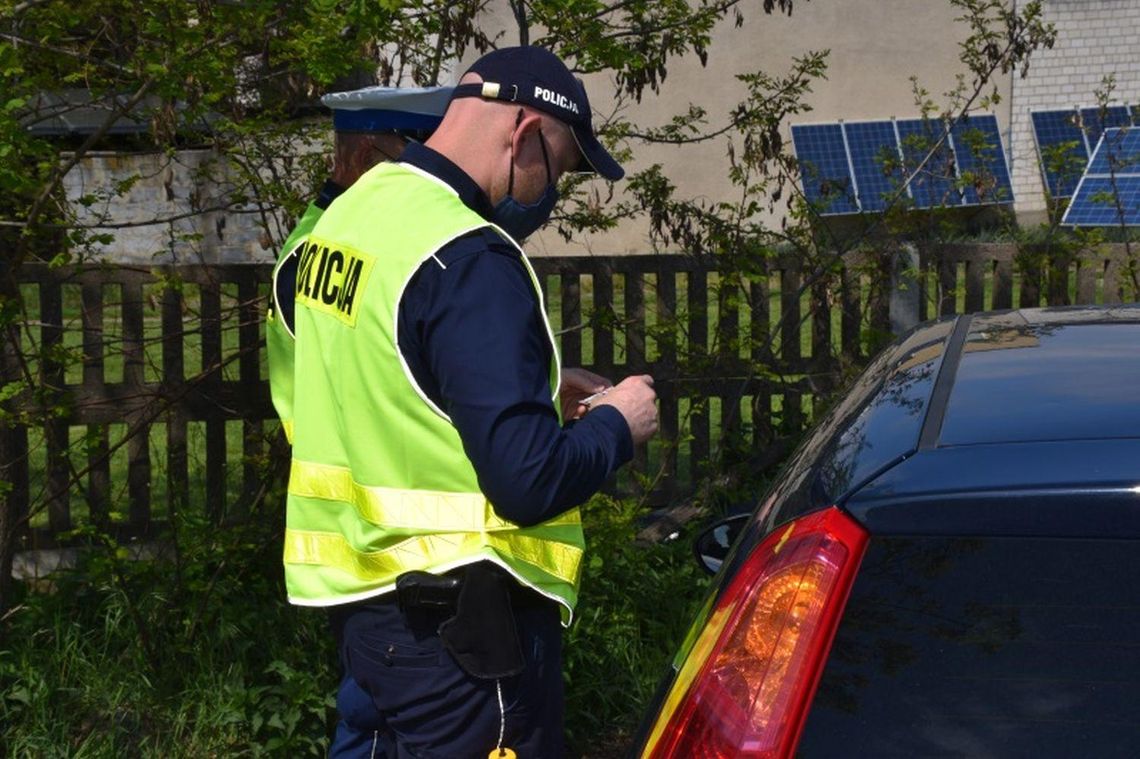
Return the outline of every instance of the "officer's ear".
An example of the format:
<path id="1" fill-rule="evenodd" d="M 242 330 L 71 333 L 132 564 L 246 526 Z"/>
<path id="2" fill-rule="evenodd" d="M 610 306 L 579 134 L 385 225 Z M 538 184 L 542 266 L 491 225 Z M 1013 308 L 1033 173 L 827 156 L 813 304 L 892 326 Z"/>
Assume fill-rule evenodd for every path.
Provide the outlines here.
<path id="1" fill-rule="evenodd" d="M 539 149 L 537 141 L 542 125 L 542 118 L 538 114 L 520 109 L 512 136 L 512 156 L 519 158 L 528 147 L 535 149 L 538 160 L 541 160 L 541 154 L 537 152 Z"/>

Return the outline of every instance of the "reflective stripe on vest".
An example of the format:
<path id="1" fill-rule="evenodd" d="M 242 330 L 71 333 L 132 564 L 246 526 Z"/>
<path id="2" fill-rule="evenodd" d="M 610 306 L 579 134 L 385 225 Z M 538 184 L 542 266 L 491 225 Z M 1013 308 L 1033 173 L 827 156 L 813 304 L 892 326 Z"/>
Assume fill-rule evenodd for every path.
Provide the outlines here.
<path id="1" fill-rule="evenodd" d="M 379 576 L 394 576 L 404 572 L 433 566 L 434 558 L 441 553 L 441 547 L 453 552 L 458 545 L 470 549 L 462 553 L 476 555 L 480 548 L 486 547 L 524 561 L 543 571 L 559 582 L 571 585 L 577 581 L 577 569 L 582 553 L 582 548 L 516 532 L 496 533 L 446 532 L 416 535 L 402 539 L 390 548 L 371 552 L 356 551 L 341 534 L 305 532 L 286 530 L 285 556 L 289 562 L 324 566 L 350 573 L 361 579 L 370 579 Z M 555 569 L 554 573 L 547 571 L 551 566 Z"/>
<path id="2" fill-rule="evenodd" d="M 353 480 L 351 472 L 348 468 L 294 460 L 291 465 L 288 490 L 291 495 L 352 504 L 361 519 L 386 529 L 422 528 L 426 525 L 441 532 L 519 530 L 518 525 L 498 516 L 482 493 L 462 493 L 415 490 L 360 485 Z M 579 513 L 575 508 L 541 524 L 550 527 L 582 524 Z"/>

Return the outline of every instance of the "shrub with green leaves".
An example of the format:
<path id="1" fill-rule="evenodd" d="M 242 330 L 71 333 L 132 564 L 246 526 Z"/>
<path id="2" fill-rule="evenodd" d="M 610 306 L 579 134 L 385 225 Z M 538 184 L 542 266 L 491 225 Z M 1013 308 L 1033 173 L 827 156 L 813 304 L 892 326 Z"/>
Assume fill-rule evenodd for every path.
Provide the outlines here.
<path id="1" fill-rule="evenodd" d="M 19 599 L 4 621 L 0 660 L 0 743 L 12 757 L 247 756 L 324 756 L 335 720 L 336 656 L 323 612 L 288 605 L 280 573 L 280 512 L 268 507 L 246 523 L 219 529 L 181 519 L 147 559 L 107 542 L 93 541 L 75 568 L 60 572 L 36 588 L 22 587 Z M 577 620 L 566 635 L 567 731 L 573 754 L 619 756 L 707 584 L 692 558 L 687 539 L 643 547 L 634 541 L 643 510 L 633 501 L 598 496 L 583 509 L 590 550 Z"/>
<path id="2" fill-rule="evenodd" d="M 216 529 L 178 519 L 179 529 L 153 545 L 154 556 L 139 558 L 109 542 L 82 551 L 77 567 L 56 574 L 37 588 L 27 588 L 4 622 L 4 645 L 0 652 L 0 742 L 12 756 L 262 755 L 320 756 L 325 753 L 334 708 L 335 660 L 324 614 L 286 604 L 280 570 L 280 522 L 262 513 L 248 524 Z"/>

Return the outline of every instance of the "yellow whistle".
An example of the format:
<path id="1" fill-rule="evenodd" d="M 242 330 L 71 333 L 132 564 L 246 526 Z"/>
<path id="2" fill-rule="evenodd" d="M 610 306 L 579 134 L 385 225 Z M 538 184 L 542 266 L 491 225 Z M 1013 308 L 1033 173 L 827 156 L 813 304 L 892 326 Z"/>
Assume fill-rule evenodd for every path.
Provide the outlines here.
<path id="1" fill-rule="evenodd" d="M 516 759 L 516 754 L 511 748 L 501 747 L 492 750 L 487 759 Z"/>

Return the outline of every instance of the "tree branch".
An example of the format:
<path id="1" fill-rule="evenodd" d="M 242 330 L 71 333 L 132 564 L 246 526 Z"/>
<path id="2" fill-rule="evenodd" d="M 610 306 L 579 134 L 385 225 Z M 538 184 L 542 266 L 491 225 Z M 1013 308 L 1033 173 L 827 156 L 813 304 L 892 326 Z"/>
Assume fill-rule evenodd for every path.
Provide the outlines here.
<path id="1" fill-rule="evenodd" d="M 52 0 L 25 0 L 25 2 L 18 3 L 4 16 L 11 18 L 19 15 L 30 9 L 39 5 L 45 4 Z"/>
<path id="2" fill-rule="evenodd" d="M 509 0 L 510 7 L 519 31 L 519 46 L 526 46 L 530 44 L 529 37 L 529 23 L 527 15 L 526 0 Z"/>

